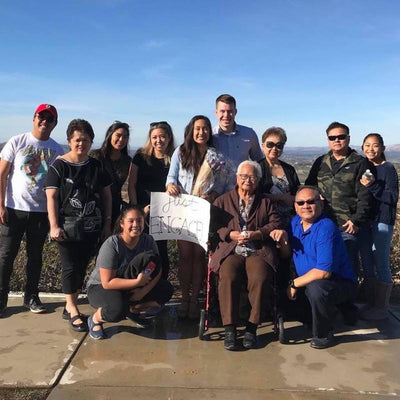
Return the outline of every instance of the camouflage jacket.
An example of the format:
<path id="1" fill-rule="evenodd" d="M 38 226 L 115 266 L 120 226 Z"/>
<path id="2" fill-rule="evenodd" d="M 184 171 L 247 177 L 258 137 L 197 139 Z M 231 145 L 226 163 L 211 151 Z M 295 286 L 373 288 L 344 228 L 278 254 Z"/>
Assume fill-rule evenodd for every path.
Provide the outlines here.
<path id="1" fill-rule="evenodd" d="M 313 165 L 304 184 L 317 186 L 325 199 L 325 205 L 324 210 L 327 216 L 331 218 L 337 225 L 340 229 L 344 231 L 343 224 L 350 219 L 358 228 L 370 219 L 373 206 L 373 199 L 367 188 L 360 184 L 360 178 L 367 168 L 373 171 L 373 166 L 363 157 L 354 150 L 349 148 L 349 152 L 336 174 L 333 173 L 331 162 L 331 152 L 317 158 Z"/>

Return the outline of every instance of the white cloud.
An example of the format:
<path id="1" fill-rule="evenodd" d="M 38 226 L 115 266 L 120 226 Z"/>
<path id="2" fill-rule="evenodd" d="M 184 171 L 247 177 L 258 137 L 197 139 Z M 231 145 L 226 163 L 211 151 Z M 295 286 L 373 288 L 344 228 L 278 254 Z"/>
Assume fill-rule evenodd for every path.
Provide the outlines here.
<path id="1" fill-rule="evenodd" d="M 150 49 L 157 49 L 163 47 L 164 47 L 165 43 L 164 41 L 153 39 L 151 39 L 144 43 L 144 47 Z"/>

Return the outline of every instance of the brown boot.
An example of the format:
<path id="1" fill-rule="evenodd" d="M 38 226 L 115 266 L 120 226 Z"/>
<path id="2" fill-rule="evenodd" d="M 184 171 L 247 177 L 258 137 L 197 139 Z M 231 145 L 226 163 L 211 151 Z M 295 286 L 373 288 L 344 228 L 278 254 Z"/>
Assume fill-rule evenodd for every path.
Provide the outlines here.
<path id="1" fill-rule="evenodd" d="M 389 301 L 393 284 L 394 283 L 386 283 L 377 281 L 376 286 L 376 295 L 375 300 L 374 307 L 364 313 L 362 317 L 367 320 L 382 320 L 388 318 L 389 314 L 388 313 Z"/>

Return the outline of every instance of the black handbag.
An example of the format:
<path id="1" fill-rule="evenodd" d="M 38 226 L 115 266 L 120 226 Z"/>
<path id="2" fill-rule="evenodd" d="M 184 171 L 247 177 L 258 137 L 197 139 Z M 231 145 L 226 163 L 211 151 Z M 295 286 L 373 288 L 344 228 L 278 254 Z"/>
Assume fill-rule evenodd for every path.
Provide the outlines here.
<path id="1" fill-rule="evenodd" d="M 64 232 L 64 241 L 82 241 L 85 239 L 84 222 L 82 217 L 77 217 L 73 216 L 69 217 L 61 217 L 61 225 Z"/>
<path id="2" fill-rule="evenodd" d="M 98 172 L 96 169 L 94 175 L 89 174 L 92 172 L 88 169 L 83 179 L 86 187 L 86 197 L 84 203 L 83 209 L 79 215 L 71 216 L 60 215 L 59 220 L 59 224 L 62 228 L 64 232 L 64 241 L 85 241 L 87 233 L 95 233 L 101 232 L 103 221 L 99 210 L 97 209 L 94 201 L 89 201 L 90 193 L 92 189 L 92 184 L 97 181 Z M 70 194 L 75 190 L 73 185 L 62 201 L 63 210 L 69 201 Z M 94 209 L 97 215 L 85 216 L 87 208 L 91 211 L 87 212 L 91 214 Z"/>

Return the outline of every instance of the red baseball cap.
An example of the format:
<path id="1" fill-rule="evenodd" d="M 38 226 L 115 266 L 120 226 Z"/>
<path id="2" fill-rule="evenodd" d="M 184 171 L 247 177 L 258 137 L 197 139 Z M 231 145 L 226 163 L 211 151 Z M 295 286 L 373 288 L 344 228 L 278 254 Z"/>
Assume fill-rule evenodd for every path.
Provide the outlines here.
<path id="1" fill-rule="evenodd" d="M 35 112 L 35 114 L 37 114 L 43 111 L 48 111 L 52 114 L 56 121 L 58 120 L 58 116 L 56 108 L 52 105 L 48 104 L 40 104 L 37 108 Z"/>

